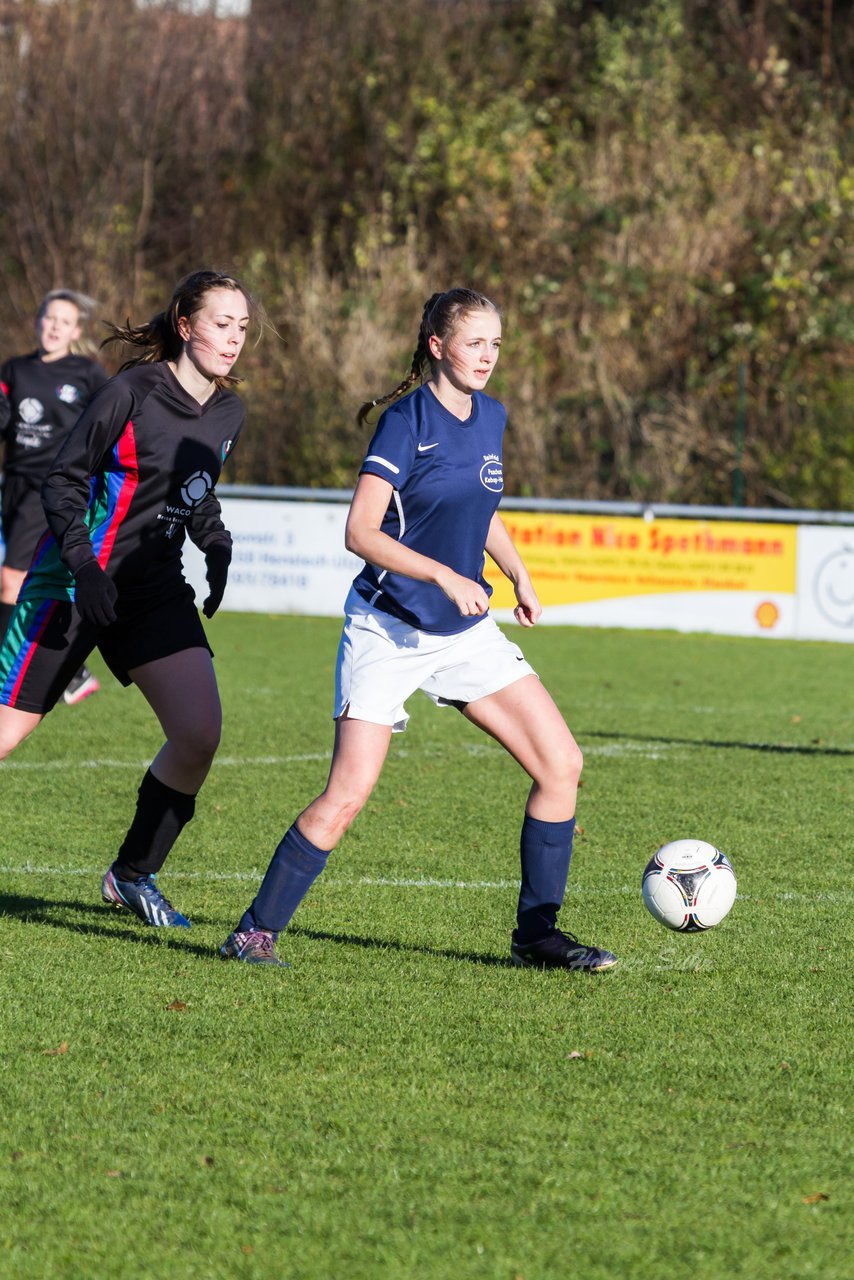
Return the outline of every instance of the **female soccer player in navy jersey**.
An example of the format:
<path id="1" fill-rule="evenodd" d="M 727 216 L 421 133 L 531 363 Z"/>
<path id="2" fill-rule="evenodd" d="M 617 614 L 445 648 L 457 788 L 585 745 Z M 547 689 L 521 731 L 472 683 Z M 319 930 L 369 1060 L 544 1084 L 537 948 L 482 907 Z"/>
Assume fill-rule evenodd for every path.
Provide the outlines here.
<path id="1" fill-rule="evenodd" d="M 222 600 L 231 556 L 231 537 L 223 524 L 214 486 L 241 429 L 245 409 L 230 387 L 253 309 L 248 293 L 230 276 L 205 269 L 186 278 L 176 288 L 167 308 L 139 327 L 112 328 L 112 338 L 142 349 L 93 397 L 54 462 L 41 491 L 49 529 L 38 546 L 0 651 L 0 759 L 5 758 L 40 722 L 62 694 L 70 676 L 96 646 L 121 684 L 136 684 L 158 718 L 167 739 L 141 781 L 135 815 L 116 858 L 102 880 L 103 900 L 132 912 L 151 925 L 189 927 L 189 921 L 159 892 L 155 877 L 193 811 L 220 738 L 221 712 L 210 647 L 182 569 L 182 545 L 186 535 L 205 553 L 210 592 L 202 609 L 211 618 Z"/>
<path id="2" fill-rule="evenodd" d="M 107 380 L 107 373 L 99 363 L 73 350 L 95 303 L 85 295 L 68 289 L 55 289 L 44 297 L 36 315 L 37 351 L 5 361 L 0 372 L 0 412 L 6 420 L 2 425 L 5 444 L 2 520 L 5 549 L 0 581 L 0 641 L 4 633 L 36 546 L 46 524 L 39 491 L 55 455 L 96 390 Z M 98 681 L 85 666 L 74 674 L 62 697 L 71 706 L 98 690 Z"/>
<path id="3" fill-rule="evenodd" d="M 556 926 L 570 864 L 581 754 L 557 707 L 516 645 L 505 638 L 488 613 L 490 589 L 483 576 L 485 551 L 515 586 L 517 622 L 533 627 L 542 609 L 521 559 L 497 513 L 502 485 L 502 446 L 506 410 L 484 392 L 499 355 L 502 320 L 493 302 L 466 288 L 433 295 L 425 305 L 410 374 L 392 393 L 361 407 L 360 423 L 375 405 L 386 405 L 363 462 L 346 525 L 346 546 L 366 561 L 348 596 L 337 664 L 334 756 L 325 790 L 297 817 L 275 851 L 257 896 L 221 948 L 224 959 L 279 965 L 274 943 L 377 782 L 393 732 L 406 728 L 405 700 L 419 687 L 438 705 L 452 705 L 506 748 L 532 778 L 521 835 L 521 886 L 510 954 L 516 965 L 601 971 L 617 963 L 611 952 L 583 945 Z M 413 391 L 428 366 L 429 380 Z"/>

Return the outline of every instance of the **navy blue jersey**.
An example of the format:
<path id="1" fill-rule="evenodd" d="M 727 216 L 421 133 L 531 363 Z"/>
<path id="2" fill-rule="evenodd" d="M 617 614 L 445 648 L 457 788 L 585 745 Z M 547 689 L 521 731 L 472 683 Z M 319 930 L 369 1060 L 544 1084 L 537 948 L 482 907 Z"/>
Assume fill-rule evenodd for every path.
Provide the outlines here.
<path id="1" fill-rule="evenodd" d="M 360 471 L 387 480 L 395 487 L 381 527 L 383 532 L 410 548 L 452 568 L 455 572 L 477 582 L 491 595 L 491 589 L 483 577 L 486 537 L 503 489 L 502 445 L 507 413 L 500 403 L 481 392 L 473 392 L 471 416 L 463 422 L 443 406 L 427 384 L 392 405 L 382 414 Z M 366 565 L 353 581 L 358 593 L 372 605 L 424 631 L 445 634 L 459 633 L 475 624 L 483 616 L 464 617 L 438 586 Z"/>

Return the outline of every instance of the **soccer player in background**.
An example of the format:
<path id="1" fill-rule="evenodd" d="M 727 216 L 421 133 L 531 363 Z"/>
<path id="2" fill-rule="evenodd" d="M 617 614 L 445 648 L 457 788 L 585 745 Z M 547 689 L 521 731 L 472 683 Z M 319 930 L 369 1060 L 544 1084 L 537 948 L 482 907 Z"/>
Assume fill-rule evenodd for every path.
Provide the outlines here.
<path id="1" fill-rule="evenodd" d="M 29 354 L 8 359 L 0 370 L 0 411 L 5 448 L 2 505 L 2 526 L 5 548 L 0 580 L 0 641 L 4 633 L 40 536 L 47 526 L 39 492 L 53 459 L 93 394 L 108 378 L 101 364 L 73 350 L 95 305 L 86 295 L 67 289 L 57 289 L 46 294 L 38 310 L 35 325 L 39 349 Z M 97 678 L 84 666 L 74 674 L 62 696 L 70 706 L 99 690 Z"/>
<path id="2" fill-rule="evenodd" d="M 609 951 L 585 945 L 556 926 L 570 864 L 582 756 L 558 708 L 518 648 L 504 636 L 488 613 L 490 589 L 482 576 L 486 551 L 515 587 L 517 622 L 533 627 L 543 612 L 530 578 L 497 511 L 503 486 L 502 443 L 507 411 L 484 392 L 499 355 L 502 318 L 492 301 L 466 288 L 433 295 L 425 304 L 410 373 L 391 393 L 361 407 L 360 424 L 375 405 L 386 405 L 363 462 L 346 524 L 346 547 L 366 561 L 348 596 L 336 670 L 334 751 L 326 789 L 300 813 L 277 847 L 257 895 L 219 951 L 224 958 L 259 964 L 280 964 L 274 943 L 376 785 L 394 731 L 406 729 L 405 700 L 419 687 L 438 705 L 454 707 L 506 749 L 532 778 L 521 834 L 521 885 L 509 956 L 516 965 L 599 971 L 617 962 Z"/>
<path id="3" fill-rule="evenodd" d="M 49 527 L 36 552 L 0 649 L 0 759 L 5 758 L 39 723 L 60 697 L 71 675 L 96 647 L 121 684 L 137 686 L 159 720 L 166 740 L 141 781 L 135 814 L 116 858 L 102 879 L 102 898 L 155 926 L 189 927 L 190 922 L 160 892 L 155 877 L 193 811 L 220 739 L 221 710 L 211 651 L 182 566 L 182 545 L 187 535 L 205 554 L 209 592 L 202 611 L 210 619 L 223 598 L 231 556 L 231 536 L 224 526 L 214 485 L 243 425 L 244 406 L 231 387 L 238 381 L 232 373 L 255 309 L 245 289 L 231 276 L 204 269 L 179 282 L 167 307 L 140 327 L 111 327 L 112 338 L 141 350 L 92 398 L 51 467 L 41 493 Z"/>

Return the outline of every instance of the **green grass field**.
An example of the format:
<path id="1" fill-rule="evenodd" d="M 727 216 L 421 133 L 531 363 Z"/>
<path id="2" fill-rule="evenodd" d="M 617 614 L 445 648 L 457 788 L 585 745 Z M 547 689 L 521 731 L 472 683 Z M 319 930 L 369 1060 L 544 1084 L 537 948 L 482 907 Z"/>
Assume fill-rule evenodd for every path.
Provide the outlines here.
<path id="1" fill-rule="evenodd" d="M 62 706 L 0 771 L 2 1041 L 0 1175 L 0 1274 L 4 1277 L 144 1278 L 515 1280 L 850 1279 L 854 1254 L 851 1133 L 851 886 L 854 650 L 852 646 L 557 628 L 515 634 L 560 704 L 586 754 L 577 843 L 563 924 L 620 956 L 620 968 L 601 976 L 517 971 L 507 962 L 526 781 L 502 751 L 455 714 L 413 697 L 410 730 L 396 738 L 374 799 L 332 859 L 278 948 L 294 967 L 271 972 L 219 962 L 215 951 L 250 898 L 281 831 L 324 783 L 331 739 L 330 698 L 338 625 L 334 620 L 222 615 L 210 626 L 226 713 L 223 745 L 196 813 L 160 880 L 165 891 L 195 922 L 190 934 L 153 931 L 99 903 L 99 880 L 126 829 L 140 776 L 160 737 L 143 699 L 105 677 L 103 693 L 72 710 Z M 713 841 L 732 858 L 740 894 L 727 921 L 705 935 L 673 935 L 654 923 L 640 902 L 641 869 L 660 842 L 691 834 Z"/>

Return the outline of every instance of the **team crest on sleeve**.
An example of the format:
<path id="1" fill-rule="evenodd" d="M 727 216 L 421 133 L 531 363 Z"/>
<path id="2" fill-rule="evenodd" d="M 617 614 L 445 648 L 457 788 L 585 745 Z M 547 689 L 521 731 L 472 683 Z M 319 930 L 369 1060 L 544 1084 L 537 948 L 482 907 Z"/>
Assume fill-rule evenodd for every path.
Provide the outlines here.
<path id="1" fill-rule="evenodd" d="M 480 480 L 484 487 L 491 492 L 498 493 L 503 492 L 503 470 L 501 458 L 497 453 L 483 455 L 484 462 L 480 472 Z"/>

